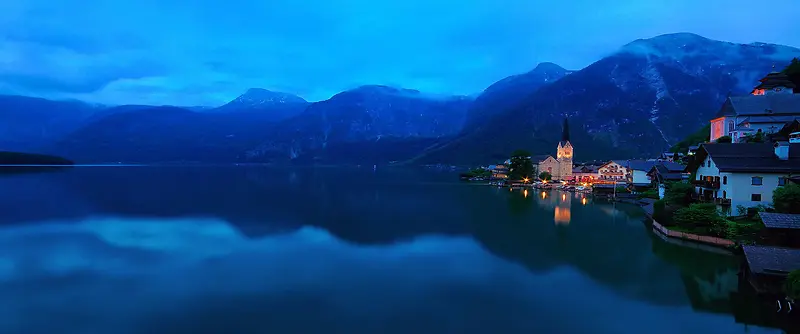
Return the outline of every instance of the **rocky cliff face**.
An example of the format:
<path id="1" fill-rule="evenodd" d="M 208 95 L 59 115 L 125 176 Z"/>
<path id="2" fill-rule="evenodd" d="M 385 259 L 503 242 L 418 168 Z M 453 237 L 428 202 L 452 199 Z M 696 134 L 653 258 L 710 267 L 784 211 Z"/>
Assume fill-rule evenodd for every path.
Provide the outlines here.
<path id="1" fill-rule="evenodd" d="M 727 94 L 746 94 L 757 84 L 757 80 L 773 70 L 773 66 L 788 63 L 794 57 L 800 56 L 800 50 L 790 47 L 760 43 L 738 44 L 710 40 L 693 34 L 681 33 L 634 41 L 613 54 L 583 69 L 540 88 L 515 107 L 500 111 L 481 127 L 464 129 L 464 134 L 449 144 L 432 151 L 418 161 L 472 161 L 505 155 L 517 148 L 525 148 L 537 153 L 552 153 L 559 138 L 560 122 L 564 117 L 570 118 L 576 160 L 603 159 L 622 156 L 643 157 L 662 151 L 707 123 L 720 106 Z"/>

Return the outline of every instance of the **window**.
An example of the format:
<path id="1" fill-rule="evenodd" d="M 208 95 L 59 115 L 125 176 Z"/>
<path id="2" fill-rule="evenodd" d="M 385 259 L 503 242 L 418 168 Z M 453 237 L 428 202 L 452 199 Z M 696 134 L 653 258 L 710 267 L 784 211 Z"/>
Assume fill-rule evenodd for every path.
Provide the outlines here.
<path id="1" fill-rule="evenodd" d="M 722 180 L 722 184 L 727 184 L 727 176 L 723 176 Z"/>
<path id="2" fill-rule="evenodd" d="M 728 123 L 728 132 L 732 132 L 734 129 L 734 122 L 732 121 Z"/>
<path id="3" fill-rule="evenodd" d="M 752 177 L 751 180 L 751 185 L 762 185 L 763 183 L 763 178 L 761 177 Z"/>
<path id="4" fill-rule="evenodd" d="M 723 190 L 722 194 L 723 194 L 722 198 L 725 199 L 727 198 L 727 195 L 726 191 Z"/>
<path id="5" fill-rule="evenodd" d="M 755 202 L 761 201 L 761 194 L 751 194 L 751 201 L 757 201 Z"/>
<path id="6" fill-rule="evenodd" d="M 786 177 L 779 177 L 778 180 L 778 186 L 782 186 L 786 185 L 787 179 Z"/>
<path id="7" fill-rule="evenodd" d="M 711 167 L 711 161 L 710 158 L 707 162 L 707 167 Z"/>

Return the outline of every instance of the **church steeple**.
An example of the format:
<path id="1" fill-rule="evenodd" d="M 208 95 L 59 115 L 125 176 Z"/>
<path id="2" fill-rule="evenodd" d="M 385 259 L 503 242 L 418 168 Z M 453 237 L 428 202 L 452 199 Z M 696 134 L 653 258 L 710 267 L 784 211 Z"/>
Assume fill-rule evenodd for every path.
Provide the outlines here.
<path id="1" fill-rule="evenodd" d="M 565 143 L 570 141 L 569 131 L 569 127 L 568 120 L 569 119 L 565 118 L 563 123 L 562 130 L 562 137 L 561 141 Z"/>

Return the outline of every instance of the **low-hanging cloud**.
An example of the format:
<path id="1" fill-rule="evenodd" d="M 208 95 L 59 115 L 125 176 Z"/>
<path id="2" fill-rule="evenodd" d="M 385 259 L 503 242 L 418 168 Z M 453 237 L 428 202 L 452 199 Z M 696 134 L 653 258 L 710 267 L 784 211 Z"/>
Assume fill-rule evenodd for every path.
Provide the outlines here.
<path id="1" fill-rule="evenodd" d="M 800 12 L 800 2 L 784 3 L 779 11 L 772 6 L 752 6 L 751 2 L 740 0 L 609 1 L 584 0 L 564 2 L 517 0 L 499 2 L 490 0 L 442 1 L 411 0 L 271 1 L 246 0 L 212 1 L 125 1 L 79 0 L 67 2 L 36 0 L 9 0 L 0 5 L 0 87 L 4 92 L 58 98 L 76 98 L 108 104 L 141 103 L 191 105 L 216 105 L 224 103 L 252 86 L 295 93 L 313 101 L 327 98 L 340 91 L 364 84 L 391 84 L 438 94 L 473 94 L 506 76 L 527 71 L 541 61 L 551 61 L 573 70 L 587 65 L 632 40 L 670 32 L 689 31 L 711 38 L 739 42 L 756 41 L 800 45 L 800 33 L 774 22 L 772 29 L 759 29 L 765 19 L 775 22 L 792 22 L 794 13 Z"/>

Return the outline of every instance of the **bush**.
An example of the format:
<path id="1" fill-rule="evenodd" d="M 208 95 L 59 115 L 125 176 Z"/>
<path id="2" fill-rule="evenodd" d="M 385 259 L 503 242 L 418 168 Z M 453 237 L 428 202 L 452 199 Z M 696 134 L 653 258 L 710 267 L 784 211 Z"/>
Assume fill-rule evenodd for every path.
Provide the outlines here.
<path id="1" fill-rule="evenodd" d="M 671 182 L 666 184 L 665 194 L 664 198 L 668 204 L 682 206 L 688 206 L 691 202 L 691 196 L 694 191 L 694 186 L 688 183 L 680 182 Z"/>
<path id="2" fill-rule="evenodd" d="M 800 298 L 800 270 L 795 270 L 790 272 L 787 278 L 786 283 L 786 292 L 788 297 L 796 300 Z"/>
<path id="3" fill-rule="evenodd" d="M 659 200 L 653 203 L 653 219 L 664 226 L 673 224 L 671 215 L 667 212 L 666 203 L 664 200 Z"/>
<path id="4" fill-rule="evenodd" d="M 783 213 L 800 214 L 800 185 L 789 183 L 781 187 L 776 188 L 773 193 L 773 206 L 776 212 Z"/>
<path id="5" fill-rule="evenodd" d="M 715 203 L 700 203 L 698 204 L 693 204 L 688 207 L 680 209 L 675 212 L 674 219 L 675 224 L 680 226 L 689 228 L 700 227 L 717 227 L 721 228 L 719 224 L 723 223 L 724 219 L 718 214 Z"/>
<path id="6" fill-rule="evenodd" d="M 644 198 L 659 199 L 658 190 L 656 189 L 649 189 L 643 192 L 642 192 L 637 195 L 637 198 L 642 199 Z"/>
<path id="7" fill-rule="evenodd" d="M 732 138 L 729 136 L 722 136 L 716 139 L 716 143 L 732 143 Z"/>
<path id="8" fill-rule="evenodd" d="M 538 176 L 540 180 L 543 180 L 548 181 L 552 179 L 552 178 L 551 174 L 545 171 L 543 172 L 541 172 Z"/>

